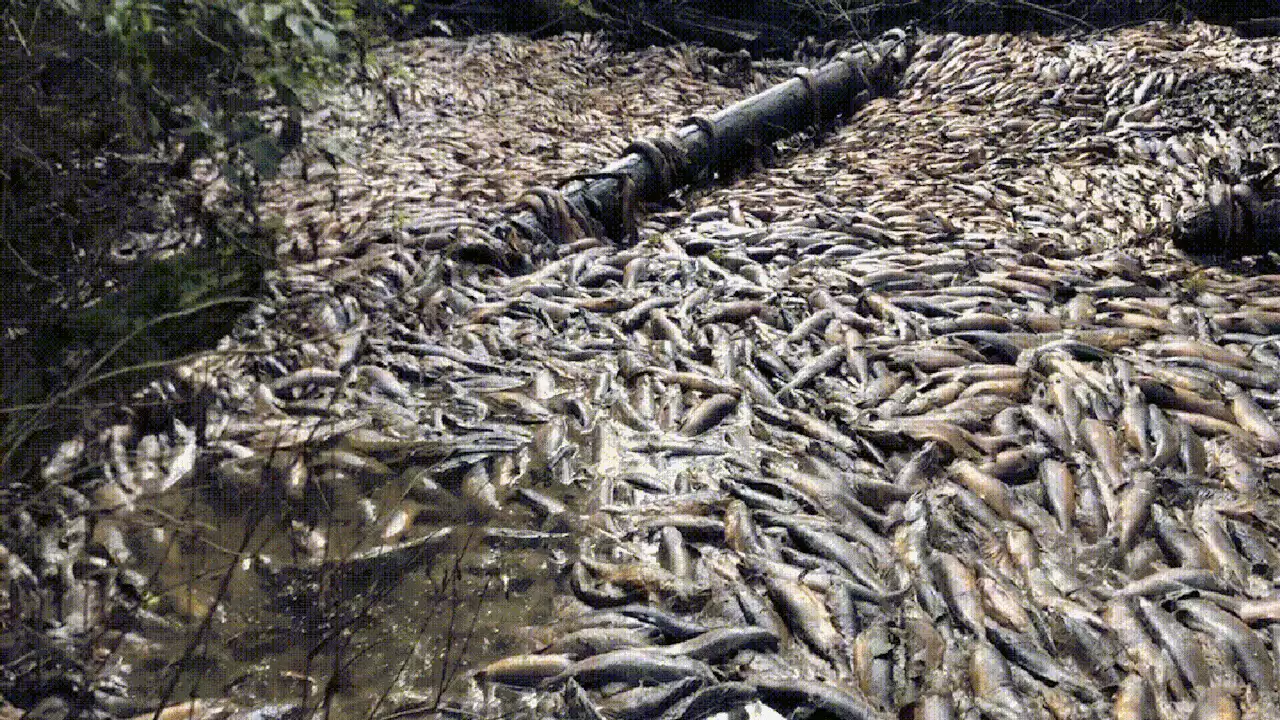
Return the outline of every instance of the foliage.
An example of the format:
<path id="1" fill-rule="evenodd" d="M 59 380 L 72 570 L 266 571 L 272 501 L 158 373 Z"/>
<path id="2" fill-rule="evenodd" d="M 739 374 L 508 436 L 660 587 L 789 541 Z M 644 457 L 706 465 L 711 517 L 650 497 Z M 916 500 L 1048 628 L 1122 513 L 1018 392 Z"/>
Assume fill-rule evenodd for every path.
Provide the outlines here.
<path id="1" fill-rule="evenodd" d="M 9 0 L 0 5 L 0 153 L 0 291 L 0 409 L 38 405 L 75 385 L 83 368 L 110 370 L 133 363 L 158 361 L 211 345 L 227 325 L 221 317 L 204 334 L 153 325 L 151 320 L 224 297 L 252 293 L 272 253 L 260 247 L 265 231 L 254 210 L 260 185 L 303 140 L 301 114 L 318 90 L 361 59 L 376 29 L 365 8 L 382 0 L 156 0 Z M 183 250 L 168 258 L 121 263 L 116 253 L 122 240 L 176 233 L 185 240 L 199 235 L 205 247 Z M 9 432 L 26 421 L 6 411 L 0 419 L 0 446 L 30 434 Z M 228 188 L 220 202 L 208 202 L 213 181 Z M 148 331 L 120 348 L 114 344 L 141 329 Z M 108 365 L 97 364 L 108 348 L 116 348 Z"/>
<path id="2" fill-rule="evenodd" d="M 362 58 L 373 23 L 357 20 L 358 0 L 11 0 L 0 4 L 0 92 L 7 100 L 0 108 L 0 231 L 5 241 L 0 269 L 15 271 L 33 285 L 66 285 L 69 279 L 82 280 L 102 263 L 102 238 L 147 225 L 148 208 L 138 195 L 187 176 L 196 160 L 212 157 L 231 186 L 246 201 L 302 140 L 301 115 L 306 99 L 354 58 Z"/>

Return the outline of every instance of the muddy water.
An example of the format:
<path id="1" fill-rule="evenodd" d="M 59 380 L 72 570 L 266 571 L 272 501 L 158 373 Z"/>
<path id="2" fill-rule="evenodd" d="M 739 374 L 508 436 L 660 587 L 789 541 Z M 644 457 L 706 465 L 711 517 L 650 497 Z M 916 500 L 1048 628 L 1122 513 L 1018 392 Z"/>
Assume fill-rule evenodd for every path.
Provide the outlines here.
<path id="1" fill-rule="evenodd" d="M 177 674 L 175 697 L 227 698 L 246 706 L 285 702 L 318 703 L 326 694 L 338 716 L 365 715 L 385 696 L 381 708 L 430 705 L 476 691 L 469 673 L 488 661 L 537 647 L 526 628 L 547 622 L 570 544 L 566 532 L 541 532 L 533 515 L 514 505 L 497 517 L 479 519 L 459 505 L 433 501 L 407 489 L 415 473 L 366 489 L 358 478 L 337 483 L 298 504 L 247 489 L 232 493 L 212 482 L 155 499 L 136 514 L 132 546 L 141 550 L 140 572 L 154 578 L 137 614 L 144 641 L 126 644 L 123 658 L 134 670 L 134 688 L 151 690 L 156 701 Z M 433 543 L 395 556 L 394 563 L 359 562 L 351 558 L 412 546 L 426 539 Z M 287 514 L 307 507 L 324 519 L 308 534 Z M 543 490 L 572 505 L 579 504 L 579 488 L 559 484 Z M 371 523 L 362 506 L 377 508 L 379 517 Z M 214 607 L 202 640 L 190 647 Z"/>

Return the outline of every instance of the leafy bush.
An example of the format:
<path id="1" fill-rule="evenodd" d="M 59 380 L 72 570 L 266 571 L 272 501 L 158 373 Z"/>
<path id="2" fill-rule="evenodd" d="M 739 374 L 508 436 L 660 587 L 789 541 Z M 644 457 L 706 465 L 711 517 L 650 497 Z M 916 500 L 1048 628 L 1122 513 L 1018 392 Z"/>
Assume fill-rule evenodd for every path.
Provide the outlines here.
<path id="1" fill-rule="evenodd" d="M 198 157 L 228 153 L 226 160 L 246 162 L 245 169 L 261 176 L 272 174 L 281 157 L 301 140 L 297 114 L 304 98 L 334 72 L 349 48 L 358 46 L 361 35 L 355 24 L 356 0 L 280 0 L 276 2 L 240 2 L 233 0 L 11 0 L 0 12 L 0 77 L 6 97 L 15 99 L 0 117 L 5 133 L 20 142 L 0 144 L 0 161 L 9 195 L 40 188 L 32 185 L 33 175 L 84 174 L 88 169 L 71 166 L 106 153 L 140 152 L 174 140 L 181 142 L 184 150 L 175 169 L 181 174 Z M 285 122 L 270 130 L 251 112 L 274 106 L 284 110 Z"/>
<path id="2" fill-rule="evenodd" d="M 273 175 L 282 157 L 301 141 L 300 111 L 306 98 L 354 56 L 362 55 L 370 23 L 357 21 L 357 0 L 277 0 L 265 3 L 231 0 L 11 0 L 0 5 L 0 89 L 7 101 L 0 111 L 0 130 L 8 141 L 0 143 L 0 227 L 11 233 L 36 224 L 57 225 L 74 236 L 102 223 L 83 202 L 92 196 L 105 206 L 115 197 L 128 196 L 124 181 L 144 179 L 143 166 L 106 168 L 104 163 L 160 148 L 182 148 L 170 171 L 181 177 L 199 157 L 217 157 L 242 192 L 252 180 Z M 262 119 L 269 116 L 280 118 L 271 128 Z M 94 175 L 111 175 L 109 185 Z"/>
<path id="3" fill-rule="evenodd" d="M 376 25 L 356 0 L 8 0 L 0 3 L 0 155 L 0 293 L 0 452 L 9 458 L 7 443 L 30 435 L 12 430 L 32 424 L 10 408 L 38 405 L 61 394 L 85 367 L 110 371 L 130 362 L 155 362 L 216 342 L 216 333 L 182 333 L 183 338 L 161 337 L 149 322 L 217 298 L 253 292 L 271 252 L 244 252 L 244 248 L 261 249 L 262 230 L 253 209 L 260 183 L 276 173 L 283 158 L 302 142 L 301 114 L 309 98 L 353 61 L 360 61 Z M 122 238 L 175 232 L 201 236 L 204 249 L 122 265 L 112 252 Z M 248 211 L 236 219 L 230 202 L 212 208 L 203 201 L 207 174 L 195 181 L 191 170 L 205 159 L 234 191 L 226 198 Z M 144 326 L 148 333 L 112 354 L 110 365 L 99 364 L 103 352 Z M 400 6 L 365 0 L 379 8 L 400 11 Z M 222 317 L 210 327 L 226 327 Z"/>

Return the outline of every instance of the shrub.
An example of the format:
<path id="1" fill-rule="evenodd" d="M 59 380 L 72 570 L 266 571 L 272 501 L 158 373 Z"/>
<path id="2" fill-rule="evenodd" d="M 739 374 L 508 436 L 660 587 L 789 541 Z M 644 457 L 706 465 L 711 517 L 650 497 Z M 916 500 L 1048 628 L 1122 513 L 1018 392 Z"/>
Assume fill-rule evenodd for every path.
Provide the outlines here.
<path id="1" fill-rule="evenodd" d="M 114 370 L 128 363 L 163 361 L 217 340 L 216 333 L 190 332 L 203 325 L 187 323 L 180 337 L 163 336 L 149 321 L 226 296 L 255 291 L 269 253 L 241 251 L 261 248 L 262 229 L 253 210 L 260 183 L 276 173 L 283 158 L 302 142 L 301 115 L 308 98 L 362 55 L 374 22 L 357 19 L 357 0 L 9 0 L 0 4 L 0 151 L 0 277 L 0 408 L 39 405 L 75 385 L 82 369 Z M 206 246 L 197 252 L 122 264 L 111 252 L 125 236 L 160 236 L 182 226 Z M 244 211 L 236 221 L 228 203 L 212 209 L 204 204 L 202 183 L 190 177 L 200 160 L 210 161 Z M 0 417 L 0 455 L 9 457 L 9 443 L 30 435 L 11 431 L 31 424 L 22 412 L 7 410 Z M 101 364 L 102 353 L 145 326 L 148 332 Z M 0 462 L 0 477 L 11 479 L 13 467 Z M 211 326 L 225 329 L 225 316 Z"/>

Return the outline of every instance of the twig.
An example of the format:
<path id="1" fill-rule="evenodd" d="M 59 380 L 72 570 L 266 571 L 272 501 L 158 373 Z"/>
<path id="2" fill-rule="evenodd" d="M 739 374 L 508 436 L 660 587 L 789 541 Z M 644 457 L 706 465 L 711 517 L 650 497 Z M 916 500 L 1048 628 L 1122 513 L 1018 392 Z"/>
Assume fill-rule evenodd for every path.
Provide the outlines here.
<path id="1" fill-rule="evenodd" d="M 57 407 L 60 402 L 106 380 L 143 369 L 153 369 L 170 365 L 174 361 L 156 361 L 123 368 L 100 375 L 94 375 L 118 352 L 143 333 L 162 323 L 183 318 L 221 305 L 250 303 L 255 302 L 253 298 L 236 296 L 213 300 L 188 308 L 152 318 L 117 342 L 100 358 L 81 374 L 79 381 L 52 396 L 29 420 L 0 460 L 0 474 L 8 468 L 17 450 L 24 445 L 34 432 L 34 426 Z"/>
<path id="2" fill-rule="evenodd" d="M 453 601 L 450 607 L 449 623 L 445 643 L 445 648 L 442 654 L 440 682 L 437 687 L 434 705 L 438 708 L 446 689 L 452 682 L 454 675 L 449 672 L 449 656 L 452 650 L 454 638 L 454 627 L 459 605 L 458 590 L 462 581 L 462 563 L 468 549 L 473 536 L 468 536 L 467 540 L 455 558 L 453 569 L 453 581 L 450 589 L 453 594 Z"/>
<path id="3" fill-rule="evenodd" d="M 14 17 L 9 15 L 8 19 L 16 34 L 19 42 L 28 57 L 32 57 L 32 52 L 28 46 L 24 36 Z"/>
<path id="4" fill-rule="evenodd" d="M 231 580 L 235 573 L 238 563 L 232 565 L 223 577 L 213 601 L 196 631 L 195 635 L 184 650 L 179 661 L 175 666 L 180 667 L 205 640 L 216 611 L 221 604 L 229 589 Z M 161 696 L 161 702 L 151 720 L 159 720 L 181 678 L 181 673 L 175 672 Z M 246 527 L 237 553 L 244 553 L 248 548 L 261 516 L 256 512 L 252 512 Z"/>
<path id="5" fill-rule="evenodd" d="M 485 599 L 488 595 L 489 588 L 493 581 L 493 577 L 488 575 L 480 592 L 480 597 L 458 655 L 458 660 L 444 687 L 448 688 L 461 670 L 462 664 L 461 658 L 465 657 L 475 633 L 475 629 L 482 611 Z"/>
<path id="6" fill-rule="evenodd" d="M 1035 11 L 1051 17 L 1083 27 L 1090 31 L 1096 31 L 1097 28 L 1083 19 L 1068 14 L 1049 7 L 1042 6 L 1029 0 L 1008 0 L 1012 3 Z"/>

